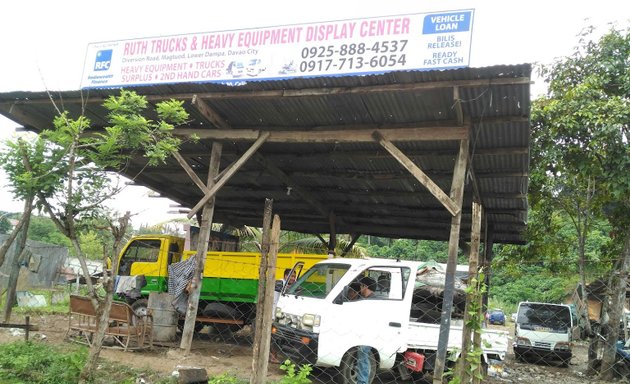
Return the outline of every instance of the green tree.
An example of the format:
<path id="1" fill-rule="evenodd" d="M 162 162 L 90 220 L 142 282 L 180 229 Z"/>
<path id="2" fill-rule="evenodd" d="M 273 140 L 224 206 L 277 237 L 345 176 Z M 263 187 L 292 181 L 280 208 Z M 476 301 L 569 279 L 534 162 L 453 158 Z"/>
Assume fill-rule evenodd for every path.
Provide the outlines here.
<path id="1" fill-rule="evenodd" d="M 533 134 L 532 163 L 536 170 L 536 177 L 532 174 L 532 185 L 565 206 L 565 212 L 572 217 L 580 240 L 580 266 L 584 267 L 586 238 L 595 217 L 605 217 L 610 224 L 614 235 L 610 240 L 617 243 L 618 254 L 610 255 L 613 267 L 610 272 L 611 296 L 609 331 L 601 367 L 601 378 L 609 381 L 612 377 L 612 365 L 615 359 L 614 343 L 618 334 L 618 327 L 625 295 L 625 284 L 630 257 L 630 150 L 628 133 L 630 117 L 630 61 L 630 34 L 626 31 L 613 29 L 595 41 L 590 30 L 585 33 L 580 44 L 571 56 L 558 59 L 552 65 L 541 67 L 541 73 L 549 84 L 549 95 L 536 101 L 532 112 Z"/>
<path id="2" fill-rule="evenodd" d="M 12 141 L 7 141 L 0 151 L 0 163 L 8 177 L 10 190 L 17 199 L 24 201 L 24 207 L 20 219 L 7 238 L 0 247 L 0 266 L 4 263 L 7 252 L 17 238 L 17 242 L 10 269 L 4 311 L 4 322 L 9 321 L 12 307 L 16 300 L 15 296 L 19 267 L 22 262 L 26 257 L 26 243 L 29 226 L 36 195 L 49 198 L 55 191 L 59 178 L 55 171 L 56 161 L 44 161 L 50 154 L 44 141 L 31 135 Z"/>
<path id="3" fill-rule="evenodd" d="M 397 258 L 407 260 L 419 260 L 423 261 L 434 260 L 438 262 L 445 263 L 448 257 L 448 243 L 441 241 L 402 239 L 392 239 L 388 242 L 381 241 L 365 247 L 367 254 L 374 257 Z M 467 263 L 468 261 L 460 251 L 458 258 L 460 263 Z"/>
<path id="4" fill-rule="evenodd" d="M 45 243 L 53 244 L 62 246 L 71 247 L 70 241 L 62 234 L 49 217 L 43 216 L 32 216 L 28 230 L 28 239 Z"/>
<path id="5" fill-rule="evenodd" d="M 93 260 L 102 260 L 105 256 L 105 249 L 108 245 L 102 242 L 102 235 L 98 234 L 95 230 L 89 230 L 79 235 L 79 242 L 86 258 Z"/>
<path id="6" fill-rule="evenodd" d="M 7 212 L 4 212 L 0 211 L 0 234 L 6 234 L 10 232 L 12 226 L 11 225 L 9 218 L 11 214 Z"/>
<path id="7" fill-rule="evenodd" d="M 111 184 L 108 172 L 122 170 L 129 158 L 140 155 L 146 156 L 149 165 L 158 165 L 179 148 L 180 140 L 172 136 L 171 132 L 175 125 L 183 124 L 188 117 L 180 102 L 172 100 L 158 103 L 155 108 L 158 121 L 149 120 L 143 116 L 147 113 L 148 103 L 145 98 L 133 92 L 122 90 L 119 96 L 107 98 L 103 106 L 109 110 L 109 124 L 103 132 L 89 132 L 90 120 L 82 115 L 72 119 L 67 112 L 61 112 L 53 121 L 54 128 L 40 133 L 36 144 L 44 149 L 31 156 L 26 153 L 17 160 L 11 152 L 4 155 L 15 163 L 24 165 L 8 176 L 17 181 L 25 179 L 31 183 L 28 191 L 37 195 L 37 203 L 48 215 L 60 232 L 69 239 L 80 262 L 88 287 L 89 295 L 100 319 L 97 333 L 90 349 L 88 360 L 81 374 L 81 383 L 89 380 L 99 355 L 113 294 L 113 281 L 106 277 L 103 283 L 107 294 L 100 298 L 89 277 L 85 253 L 80 240 L 81 235 L 89 232 L 104 214 L 102 208 L 103 202 L 119 192 L 119 188 Z M 43 179 L 35 177 L 38 168 L 47 169 L 46 177 L 52 176 L 54 183 L 42 183 Z M 116 228 L 112 225 L 113 231 L 124 233 L 126 225 Z"/>

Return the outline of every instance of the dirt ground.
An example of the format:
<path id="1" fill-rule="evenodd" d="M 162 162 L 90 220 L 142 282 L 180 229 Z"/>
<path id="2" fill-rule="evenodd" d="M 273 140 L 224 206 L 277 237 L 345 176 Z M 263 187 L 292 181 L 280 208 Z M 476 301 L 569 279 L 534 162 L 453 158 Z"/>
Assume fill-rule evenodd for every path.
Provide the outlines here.
<path id="1" fill-rule="evenodd" d="M 249 378 L 251 374 L 252 360 L 252 351 L 250 339 L 245 337 L 237 337 L 229 342 L 223 341 L 212 335 L 207 326 L 193 341 L 191 352 L 188 356 L 184 356 L 180 351 L 178 342 L 168 344 L 156 343 L 151 351 L 130 351 L 126 352 L 119 349 L 102 349 L 100 356 L 111 361 L 119 361 L 130 367 L 142 369 L 146 368 L 170 375 L 179 367 L 190 367 L 205 368 L 210 377 L 226 373 L 233 374 L 240 378 Z M 48 315 L 31 317 L 30 322 L 38 326 L 39 330 L 30 334 L 29 339 L 58 344 L 70 342 L 64 340 L 68 324 L 68 315 Z M 0 328 L 0 343 L 24 340 L 24 334 L 21 330 L 9 328 Z M 284 374 L 278 364 L 269 364 L 268 380 L 279 380 Z M 12 323 L 24 323 L 24 317 L 12 317 Z"/>
<path id="2" fill-rule="evenodd" d="M 251 338 L 247 337 L 246 332 L 228 342 L 219 339 L 208 326 L 194 339 L 191 353 L 185 357 L 180 351 L 178 342 L 169 345 L 159 344 L 151 351 L 129 352 L 113 349 L 102 349 L 101 357 L 113 361 L 120 361 L 129 366 L 142 369 L 146 368 L 169 375 L 179 367 L 192 367 L 205 368 L 210 377 L 228 373 L 235 375 L 240 378 L 246 379 L 251 376 L 252 358 Z M 536 384 L 546 383 L 563 384 L 595 384 L 604 383 L 586 375 L 587 367 L 587 342 L 577 342 L 574 351 L 574 356 L 569 367 L 565 368 L 553 365 L 516 362 L 510 349 L 501 373 L 497 371 L 494 377 L 488 377 L 484 382 L 492 384 L 503 383 Z M 30 321 L 39 327 L 39 331 L 31 333 L 29 338 L 55 344 L 68 343 L 64 339 L 69 319 L 64 315 L 33 316 Z M 0 343 L 23 340 L 24 336 L 22 331 L 15 329 L 0 328 Z M 330 371 L 316 369 L 311 377 L 315 383 L 331 383 Z M 268 376 L 270 381 L 280 379 L 284 374 L 277 364 L 270 364 Z M 378 375 L 375 382 L 380 383 L 397 383 L 391 374 L 384 373 Z M 490 326 L 496 329 L 503 329 L 513 332 L 513 325 L 509 322 L 507 326 Z M 13 317 L 12 323 L 24 323 L 24 317 Z"/>
<path id="3" fill-rule="evenodd" d="M 506 326 L 490 325 L 491 328 L 506 330 L 510 333 L 510 346 L 508 351 L 508 355 L 504 363 L 503 372 L 497 372 L 496 377 L 489 377 L 485 382 L 494 384 L 501 383 L 538 384 L 544 383 L 569 384 L 598 384 L 607 382 L 597 380 L 593 377 L 587 375 L 588 360 L 587 357 L 588 341 L 579 341 L 575 343 L 573 350 L 573 357 L 569 367 L 561 367 L 559 363 L 548 361 L 540 363 L 524 362 L 516 361 L 511 346 L 514 334 L 514 323 L 507 323 Z"/>

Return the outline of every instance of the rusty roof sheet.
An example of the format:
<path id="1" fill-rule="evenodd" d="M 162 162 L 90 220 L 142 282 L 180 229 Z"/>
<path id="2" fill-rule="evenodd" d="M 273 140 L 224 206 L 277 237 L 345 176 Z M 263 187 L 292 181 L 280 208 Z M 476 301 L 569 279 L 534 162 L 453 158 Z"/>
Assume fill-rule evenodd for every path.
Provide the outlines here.
<path id="1" fill-rule="evenodd" d="M 482 203 L 493 242 L 522 244 L 527 218 L 527 195 L 529 163 L 530 64 L 438 71 L 393 72 L 380 75 L 303 78 L 275 81 L 251 81 L 236 85 L 207 83 L 157 85 L 132 88 L 154 103 L 167 98 L 183 99 L 191 118 L 185 133 L 221 130 L 193 103 L 193 95 L 221 118 L 231 131 L 299 132 L 377 130 L 387 136 L 388 130 L 415 127 L 447 130 L 459 126 L 469 127 L 470 156 L 465 188 L 461 235 L 464 240 L 470 237 L 471 204 L 474 198 Z M 335 212 L 337 233 L 353 233 L 398 238 L 449 240 L 451 215 L 427 189 L 376 141 L 308 142 L 265 142 L 258 150 L 258 157 L 248 160 L 217 194 L 213 221 L 235 225 L 261 226 L 264 198 L 274 198 L 274 212 L 280 215 L 283 229 L 309 233 L 329 233 L 330 219 L 321 211 Z M 101 104 L 106 97 L 119 93 L 116 89 L 93 89 L 88 91 L 38 92 L 13 92 L 0 94 L 0 113 L 30 129 L 38 131 L 50 127 L 56 111 L 49 99 L 76 117 L 84 109 L 96 129 L 107 125 L 105 112 Z M 456 140 L 420 140 L 410 137 L 394 140 L 394 144 L 448 194 L 450 190 L 459 144 Z M 148 168 L 135 178 L 146 162 L 138 157 L 124 173 L 138 182 L 187 207 L 193 207 L 203 195 L 173 158 L 160 168 Z M 203 139 L 196 143 L 186 142 L 180 152 L 202 180 L 206 180 L 212 139 Z M 237 160 L 253 142 L 224 139 L 221 171 Z"/>

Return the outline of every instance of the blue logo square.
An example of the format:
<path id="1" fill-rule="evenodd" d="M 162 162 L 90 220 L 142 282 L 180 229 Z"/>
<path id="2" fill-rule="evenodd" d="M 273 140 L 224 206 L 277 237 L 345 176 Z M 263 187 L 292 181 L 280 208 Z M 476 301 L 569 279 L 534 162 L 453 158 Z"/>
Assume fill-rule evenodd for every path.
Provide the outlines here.
<path id="1" fill-rule="evenodd" d="M 111 63 L 112 54 L 113 50 L 109 49 L 107 50 L 101 50 L 96 53 L 96 58 L 94 66 L 94 71 L 104 71 L 109 70 Z"/>

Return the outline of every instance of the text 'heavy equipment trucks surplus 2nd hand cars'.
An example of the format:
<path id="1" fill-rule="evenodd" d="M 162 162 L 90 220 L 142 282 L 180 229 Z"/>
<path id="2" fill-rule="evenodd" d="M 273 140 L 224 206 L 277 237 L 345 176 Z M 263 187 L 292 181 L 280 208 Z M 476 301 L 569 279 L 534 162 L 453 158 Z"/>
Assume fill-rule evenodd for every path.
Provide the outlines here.
<path id="1" fill-rule="evenodd" d="M 253 252 L 235 252 L 238 247 L 238 238 L 213 232 L 205 262 L 199 302 L 196 330 L 202 329 L 204 323 L 211 323 L 215 328 L 234 331 L 246 324 L 251 324 L 254 318 L 258 293 L 258 283 L 261 254 Z M 142 235 L 133 237 L 122 250 L 117 265 L 117 296 L 129 302 L 136 313 L 141 314 L 146 313 L 148 302 L 147 298 L 151 292 L 168 292 L 169 282 L 182 277 L 173 275 L 173 270 L 191 272 L 192 264 L 185 268 L 172 268 L 169 277 L 169 266 L 181 265 L 196 254 L 194 250 L 184 251 L 185 238 L 166 235 Z M 303 270 L 328 257 L 327 255 L 307 254 L 287 254 L 281 253 L 277 255 L 276 272 L 276 279 L 282 279 L 284 269 L 293 267 L 298 261 L 303 262 Z M 132 279 L 132 284 L 123 284 L 130 288 L 136 288 L 125 291 L 122 281 Z M 180 314 L 185 314 L 185 310 L 179 310 Z"/>
<path id="2" fill-rule="evenodd" d="M 339 367 L 340 381 L 346 384 L 356 384 L 357 372 L 356 353 L 359 346 L 367 346 L 371 349 L 370 374 L 372 380 L 376 371 L 393 369 L 394 373 L 408 380 L 422 377 L 424 373 L 433 371 L 439 339 L 440 321 L 437 315 L 426 316 L 432 312 L 429 308 L 423 308 L 423 304 L 429 302 L 432 288 L 418 280 L 425 269 L 426 263 L 385 259 L 342 259 L 338 258 L 320 262 L 312 267 L 291 286 L 283 292 L 277 304 L 272 332 L 272 341 L 282 353 L 296 363 L 307 363 L 322 367 Z M 508 332 L 483 329 L 482 334 L 482 348 L 485 362 L 492 359 L 500 363 L 504 360 L 508 346 Z M 349 296 L 351 284 L 366 276 L 377 282 L 374 294 L 367 299 L 351 300 Z M 456 351 L 462 348 L 462 325 L 453 320 L 448 341 L 448 351 Z M 438 297 L 444 290 L 436 290 L 432 293 Z"/>

